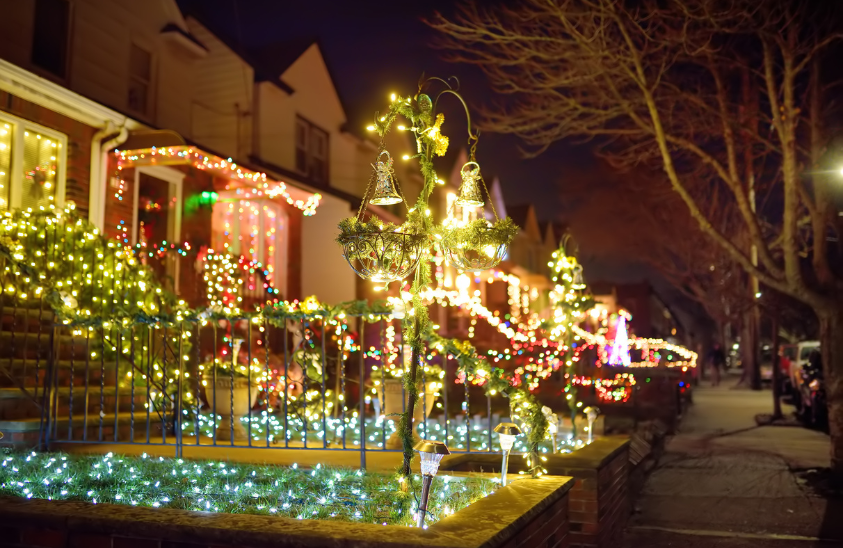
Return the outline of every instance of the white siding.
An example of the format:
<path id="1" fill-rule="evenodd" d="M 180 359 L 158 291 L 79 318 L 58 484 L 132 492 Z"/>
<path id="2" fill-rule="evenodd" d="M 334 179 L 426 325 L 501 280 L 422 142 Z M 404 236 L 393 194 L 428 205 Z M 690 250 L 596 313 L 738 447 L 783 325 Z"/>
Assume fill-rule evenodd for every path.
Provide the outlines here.
<path id="1" fill-rule="evenodd" d="M 187 19 L 190 32 L 210 51 L 207 56 L 196 63 L 195 68 L 193 102 L 191 106 L 193 137 L 199 144 L 222 155 L 245 159 L 252 151 L 252 110 L 254 70 L 207 29 L 195 20 Z"/>
<path id="2" fill-rule="evenodd" d="M 342 256 L 341 249 L 335 241 L 337 234 L 337 226 L 340 221 L 351 214 L 348 203 L 333 196 L 324 196 L 314 217 L 305 217 L 302 223 L 302 292 L 303 296 L 316 295 L 321 302 L 336 304 L 355 299 L 356 283 L 357 277 Z"/>

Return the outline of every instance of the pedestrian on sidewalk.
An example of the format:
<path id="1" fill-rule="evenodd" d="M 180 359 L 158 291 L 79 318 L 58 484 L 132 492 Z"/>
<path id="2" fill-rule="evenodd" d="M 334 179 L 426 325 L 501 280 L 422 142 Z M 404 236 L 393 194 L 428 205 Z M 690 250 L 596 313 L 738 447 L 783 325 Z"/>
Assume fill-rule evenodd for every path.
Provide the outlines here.
<path id="1" fill-rule="evenodd" d="M 711 370 L 712 386 L 714 387 L 719 386 L 721 375 L 721 371 L 725 366 L 726 361 L 725 354 L 719 343 L 716 342 L 709 356 L 709 362 Z"/>

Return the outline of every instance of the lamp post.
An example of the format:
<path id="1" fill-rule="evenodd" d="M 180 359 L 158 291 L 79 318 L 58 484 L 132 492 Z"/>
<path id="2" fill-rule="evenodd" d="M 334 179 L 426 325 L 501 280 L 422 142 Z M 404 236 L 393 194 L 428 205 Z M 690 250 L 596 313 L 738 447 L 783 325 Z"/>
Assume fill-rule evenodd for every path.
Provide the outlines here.
<path id="1" fill-rule="evenodd" d="M 483 195 L 488 193 L 475 157 L 478 134 L 472 131 L 468 107 L 459 92 L 457 79 L 428 78 L 421 81 L 417 93 L 411 97 L 392 96 L 387 113 L 377 116 L 368 130 L 377 132 L 381 138 L 378 154 L 357 215 L 340 221 L 338 242 L 349 265 L 357 274 L 382 286 L 413 276 L 410 291 L 412 298 L 405 311 L 404 329 L 412 354 L 405 385 L 407 404 L 398 428 L 405 448 L 402 474 L 410 475 L 411 446 L 414 410 L 419 390 L 418 366 L 424 355 L 423 339 L 432 328 L 426 304 L 421 296 L 430 283 L 430 264 L 434 259 L 434 245 L 460 271 L 482 271 L 496 266 L 503 258 L 518 229 L 510 218 L 499 219 L 492 200 L 488 200 L 495 222 L 488 221 L 484 211 L 478 212 L 476 221 L 466 222 L 453 217 L 440 224 L 435 223 L 429 202 L 434 189 L 443 182 L 436 173 L 433 161 L 435 156 L 445 156 L 450 139 L 441 132 L 445 114 L 438 111 L 439 100 L 447 96 L 457 99 L 465 109 L 470 160 L 460 170 L 462 180 L 459 197 L 454 203 L 461 208 L 482 208 L 485 203 Z M 396 129 L 411 132 L 415 142 L 415 153 L 403 158 L 417 161 L 424 183 L 414 205 L 407 204 L 394 171 L 392 157 L 386 149 L 384 137 L 400 117 L 408 122 L 410 126 L 398 125 Z M 400 225 L 384 222 L 367 214 L 367 204 L 396 204 L 404 202 L 407 219 Z"/>
<path id="2" fill-rule="evenodd" d="M 502 458 L 501 481 L 502 486 L 506 486 L 506 479 L 507 475 L 509 454 L 514 444 L 516 436 L 522 433 L 519 427 L 513 423 L 501 423 L 493 429 L 499 436 L 499 440 L 503 454 Z"/>
<path id="3" fill-rule="evenodd" d="M 418 452 L 421 460 L 420 465 L 423 479 L 421 496 L 419 505 L 418 526 L 419 528 L 423 527 L 432 480 L 438 471 L 441 460 L 444 456 L 450 454 L 449 450 L 443 442 L 427 440 L 421 440 L 414 445 L 413 449 Z"/>

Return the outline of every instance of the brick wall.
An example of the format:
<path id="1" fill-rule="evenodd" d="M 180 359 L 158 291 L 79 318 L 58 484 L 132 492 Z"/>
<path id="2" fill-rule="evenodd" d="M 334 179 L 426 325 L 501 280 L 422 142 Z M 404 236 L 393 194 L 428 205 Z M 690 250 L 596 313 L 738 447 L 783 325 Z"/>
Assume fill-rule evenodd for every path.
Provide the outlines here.
<path id="1" fill-rule="evenodd" d="M 570 546 L 569 505 L 569 495 L 561 498 L 518 531 L 509 542 L 505 544 L 502 548 L 566 548 Z"/>
<path id="2" fill-rule="evenodd" d="M 71 201 L 75 202 L 79 211 L 83 216 L 87 216 L 89 200 L 90 176 L 90 154 L 91 140 L 97 129 L 74 120 L 49 109 L 22 99 L 4 91 L 0 91 L 0 110 L 41 125 L 66 135 L 68 139 L 66 172 L 65 201 Z"/>
<path id="3" fill-rule="evenodd" d="M 629 482 L 630 471 L 628 438 L 620 436 L 608 436 L 597 439 L 591 444 L 570 454 L 546 456 L 544 467 L 551 475 L 573 477 L 575 482 L 568 494 L 569 500 L 568 514 L 570 546 L 574 548 L 615 548 L 620 541 L 631 509 Z M 439 470 L 480 471 L 500 472 L 500 457 L 493 455 L 475 455 L 467 454 L 445 458 Z M 510 458 L 509 475 L 525 471 L 523 458 Z"/>

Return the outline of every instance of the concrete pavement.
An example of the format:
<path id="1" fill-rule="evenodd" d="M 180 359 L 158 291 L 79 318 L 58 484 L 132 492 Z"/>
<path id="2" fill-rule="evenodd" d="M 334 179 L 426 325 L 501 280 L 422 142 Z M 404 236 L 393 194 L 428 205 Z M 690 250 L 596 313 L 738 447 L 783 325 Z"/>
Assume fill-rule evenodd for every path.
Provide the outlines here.
<path id="1" fill-rule="evenodd" d="M 825 434 L 796 427 L 756 426 L 755 414 L 772 412 L 772 398 L 769 390 L 759 392 L 732 388 L 736 380 L 728 377 L 719 388 L 699 387 L 695 389 L 694 402 L 681 423 L 678 433 L 669 441 L 659 466 L 649 478 L 638 501 L 627 535 L 626 548 L 704 547 L 709 548 L 797 548 L 843 546 L 843 500 L 824 500 L 814 494 L 797 475 L 800 470 L 829 466 L 829 441 Z"/>

